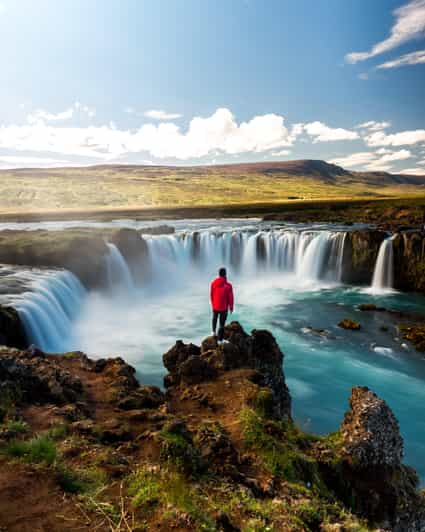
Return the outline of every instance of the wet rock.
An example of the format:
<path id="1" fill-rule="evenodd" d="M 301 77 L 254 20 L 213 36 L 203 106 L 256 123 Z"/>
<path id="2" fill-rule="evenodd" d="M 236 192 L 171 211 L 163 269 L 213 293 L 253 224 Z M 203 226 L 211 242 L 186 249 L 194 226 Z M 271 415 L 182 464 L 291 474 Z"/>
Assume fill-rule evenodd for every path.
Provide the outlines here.
<path id="1" fill-rule="evenodd" d="M 378 467 L 389 467 L 394 468 L 400 466 L 403 453 L 403 441 L 400 435 L 399 425 L 392 411 L 384 401 L 366 387 L 354 387 L 350 399 L 350 409 L 346 414 L 341 429 L 344 445 L 344 453 L 355 468 L 364 469 Z"/>
<path id="2" fill-rule="evenodd" d="M 361 230 L 347 233 L 344 250 L 343 281 L 349 283 L 359 283 L 370 284 L 372 279 L 374 268 L 380 245 L 387 235 L 385 231 L 369 230 Z"/>
<path id="3" fill-rule="evenodd" d="M 339 327 L 348 330 L 359 330 L 361 329 L 361 325 L 357 322 L 355 320 L 349 319 L 342 319 L 338 324 Z"/>
<path id="4" fill-rule="evenodd" d="M 418 351 L 425 352 L 425 325 L 400 325 L 399 328 L 403 338 L 413 343 L 413 344 Z"/>
<path id="5" fill-rule="evenodd" d="M 425 233 L 417 231 L 406 231 L 397 235 L 393 242 L 394 266 L 394 287 L 401 290 L 414 291 L 425 293 Z"/>
<path id="6" fill-rule="evenodd" d="M 141 234 L 159 235 L 174 234 L 175 232 L 175 228 L 166 224 L 162 224 L 162 225 L 150 227 L 143 228 L 141 231 Z"/>
<path id="7" fill-rule="evenodd" d="M 23 326 L 19 317 L 18 313 L 14 308 L 0 305 L 0 345 L 4 345 L 21 349 L 26 348 L 28 344 Z"/>
<path id="8" fill-rule="evenodd" d="M 382 312 L 386 310 L 385 307 L 380 307 L 374 304 L 369 303 L 367 304 L 359 304 L 357 308 L 361 311 L 375 311 Z"/>

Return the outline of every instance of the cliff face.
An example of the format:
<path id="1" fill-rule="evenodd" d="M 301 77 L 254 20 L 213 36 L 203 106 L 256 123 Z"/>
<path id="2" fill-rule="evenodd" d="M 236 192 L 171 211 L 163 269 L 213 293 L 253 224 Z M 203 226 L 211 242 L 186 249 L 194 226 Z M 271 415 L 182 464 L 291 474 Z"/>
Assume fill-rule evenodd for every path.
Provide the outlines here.
<path id="1" fill-rule="evenodd" d="M 380 246 L 386 235 L 384 231 L 370 230 L 348 232 L 345 244 L 344 253 L 343 276 L 343 281 L 349 283 L 358 284 L 370 284 L 372 279 L 376 260 Z"/>
<path id="2" fill-rule="evenodd" d="M 424 499 L 416 489 L 416 474 L 401 463 L 402 445 L 398 424 L 387 404 L 366 388 L 354 388 L 341 430 L 325 438 L 302 433 L 291 420 L 290 399 L 283 370 L 283 354 L 268 331 L 254 331 L 249 335 L 235 322 L 226 327 L 228 343 L 218 347 L 214 338 L 206 338 L 200 346 L 178 342 L 163 356 L 169 373 L 165 379 L 166 391 L 137 383 L 134 370 L 121 359 L 91 361 L 83 354 L 48 355 L 36 350 L 0 349 L 0 506 L 0 526 L 14 532 L 27 525 L 34 529 L 75 530 L 81 527 L 102 530 L 208 530 L 212 531 L 269 530 L 307 531 L 364 530 L 377 526 L 389 531 L 424 531 Z"/>
<path id="3" fill-rule="evenodd" d="M 425 234 L 418 232 L 405 232 L 397 235 L 393 242 L 394 256 L 394 268 L 395 288 L 408 291 L 416 291 L 425 293 Z"/>
<path id="4" fill-rule="evenodd" d="M 147 249 L 146 242 L 137 231 L 130 229 L 111 230 L 75 229 L 59 231 L 3 231 L 0 235 L 0 263 L 29 266 L 65 268 L 75 274 L 87 288 L 97 288 L 103 285 L 106 281 L 107 276 L 105 259 L 109 252 L 106 242 L 108 240 L 116 245 L 128 262 L 130 269 L 134 270 L 135 279 L 143 279 L 143 268 L 137 268 L 135 264 L 146 263 Z"/>

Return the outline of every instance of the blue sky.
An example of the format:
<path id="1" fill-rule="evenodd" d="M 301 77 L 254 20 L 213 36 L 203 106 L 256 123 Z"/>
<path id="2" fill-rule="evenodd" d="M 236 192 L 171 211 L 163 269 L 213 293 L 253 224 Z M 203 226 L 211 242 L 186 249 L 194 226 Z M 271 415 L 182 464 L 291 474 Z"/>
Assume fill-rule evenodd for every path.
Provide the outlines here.
<path id="1" fill-rule="evenodd" d="M 425 0 L 100 0 L 0 0 L 0 168 L 13 167 L 113 163 L 195 164 L 305 158 L 322 158 L 352 169 L 399 171 L 425 174 Z"/>

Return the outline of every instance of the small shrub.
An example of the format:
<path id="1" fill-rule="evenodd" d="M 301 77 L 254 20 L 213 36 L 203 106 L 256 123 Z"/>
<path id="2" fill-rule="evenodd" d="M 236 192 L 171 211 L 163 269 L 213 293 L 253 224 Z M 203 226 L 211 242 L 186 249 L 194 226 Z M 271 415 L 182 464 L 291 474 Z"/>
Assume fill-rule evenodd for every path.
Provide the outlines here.
<path id="1" fill-rule="evenodd" d="M 64 439 L 66 436 L 68 431 L 66 425 L 60 424 L 51 427 L 48 433 L 49 437 L 55 441 Z"/>
<path id="2" fill-rule="evenodd" d="M 46 436 L 37 436 L 27 441 L 15 440 L 12 441 L 5 447 L 3 452 L 10 457 L 19 458 L 31 463 L 45 463 L 49 465 L 53 464 L 57 457 L 57 452 L 55 442 Z"/>
<path id="3" fill-rule="evenodd" d="M 27 423 L 25 421 L 21 420 L 10 420 L 8 421 L 2 425 L 2 427 L 14 435 L 23 434 L 27 432 L 29 428 Z"/>

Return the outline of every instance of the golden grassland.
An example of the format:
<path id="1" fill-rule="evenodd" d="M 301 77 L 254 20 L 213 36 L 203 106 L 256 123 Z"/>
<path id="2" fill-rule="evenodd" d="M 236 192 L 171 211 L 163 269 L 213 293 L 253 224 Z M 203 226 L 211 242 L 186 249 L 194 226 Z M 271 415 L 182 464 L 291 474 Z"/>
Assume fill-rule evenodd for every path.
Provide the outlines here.
<path id="1" fill-rule="evenodd" d="M 367 200 L 390 198 L 417 198 L 425 196 L 425 186 L 384 184 L 377 179 L 364 179 L 354 176 L 343 176 L 335 180 L 325 179 L 315 176 L 292 175 L 279 172 L 244 172 L 240 170 L 228 171 L 218 167 L 179 168 L 155 167 L 104 167 L 37 170 L 13 170 L 0 172 L 0 215 L 45 212 L 67 212 L 74 210 L 92 212 L 164 208 L 194 208 L 206 206 L 235 206 L 262 204 L 271 205 L 359 199 Z"/>

